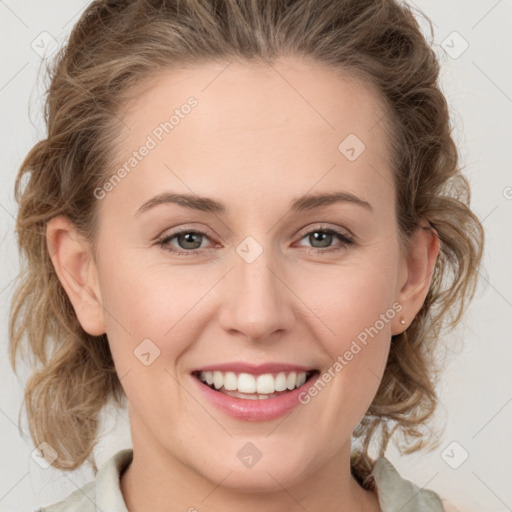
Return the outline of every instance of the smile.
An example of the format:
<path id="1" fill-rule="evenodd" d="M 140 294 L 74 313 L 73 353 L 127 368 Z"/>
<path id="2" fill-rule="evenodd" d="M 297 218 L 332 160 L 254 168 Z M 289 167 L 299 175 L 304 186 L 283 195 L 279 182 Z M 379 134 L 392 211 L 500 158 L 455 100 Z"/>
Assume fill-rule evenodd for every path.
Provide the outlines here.
<path id="1" fill-rule="evenodd" d="M 241 420 L 252 421 L 265 421 L 275 419 L 289 412 L 300 403 L 298 398 L 318 377 L 320 372 L 315 369 L 310 369 L 288 365 L 265 365 L 258 367 L 237 364 L 227 370 L 219 367 L 194 370 L 191 375 L 205 398 L 224 413 Z M 225 367 L 230 365 L 220 365 Z"/>
<path id="2" fill-rule="evenodd" d="M 269 373 L 258 375 L 253 375 L 249 373 L 242 373 L 214 371 L 199 372 L 198 377 L 200 381 L 207 384 L 210 388 L 231 396 L 247 399 L 264 399 L 277 397 L 282 393 L 293 390 L 302 386 L 313 373 L 312 371 L 308 372 L 280 372 L 276 374 Z"/>

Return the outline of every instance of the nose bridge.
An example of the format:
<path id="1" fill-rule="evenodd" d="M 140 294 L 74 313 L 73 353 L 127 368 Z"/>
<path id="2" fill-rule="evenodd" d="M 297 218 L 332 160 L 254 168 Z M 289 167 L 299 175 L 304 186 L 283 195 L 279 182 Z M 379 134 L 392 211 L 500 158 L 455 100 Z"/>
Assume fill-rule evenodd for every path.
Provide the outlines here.
<path id="1" fill-rule="evenodd" d="M 236 249 L 236 253 L 234 257 L 234 267 L 227 277 L 227 293 L 223 296 L 222 311 L 220 318 L 224 329 L 237 331 L 249 338 L 260 340 L 270 336 L 276 331 L 288 329 L 293 321 L 293 313 L 290 301 L 291 296 L 287 291 L 277 257 L 273 254 L 270 245 L 264 248 L 251 237 L 247 237 Z"/>

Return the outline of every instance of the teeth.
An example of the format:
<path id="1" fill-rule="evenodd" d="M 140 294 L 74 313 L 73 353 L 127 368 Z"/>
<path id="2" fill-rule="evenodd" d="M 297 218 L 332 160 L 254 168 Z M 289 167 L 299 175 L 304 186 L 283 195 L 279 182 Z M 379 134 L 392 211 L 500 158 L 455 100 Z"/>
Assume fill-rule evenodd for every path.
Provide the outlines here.
<path id="1" fill-rule="evenodd" d="M 275 392 L 275 380 L 271 374 L 265 374 L 257 377 L 256 384 L 256 392 L 263 394 L 269 394 Z"/>
<path id="2" fill-rule="evenodd" d="M 238 381 L 237 390 L 244 393 L 255 393 L 256 389 L 256 380 L 254 376 L 250 374 L 245 373 L 241 373 L 238 377 Z"/>
<path id="3" fill-rule="evenodd" d="M 287 380 L 286 375 L 283 371 L 276 376 L 275 381 L 275 390 L 278 391 L 283 391 L 288 388 L 287 387 Z"/>
<path id="4" fill-rule="evenodd" d="M 287 387 L 290 391 L 291 390 L 295 389 L 296 386 L 297 376 L 296 372 L 291 372 L 287 377 Z"/>
<path id="5" fill-rule="evenodd" d="M 224 376 L 224 388 L 227 390 L 237 390 L 238 388 L 238 379 L 235 373 L 233 372 L 227 372 Z"/>
<path id="6" fill-rule="evenodd" d="M 224 380 L 223 375 L 222 373 L 218 371 L 214 371 L 213 374 L 213 382 L 214 386 L 216 389 L 220 389 L 223 385 Z"/>
<path id="7" fill-rule="evenodd" d="M 254 394 L 254 397 L 242 396 L 245 398 L 267 398 L 273 393 L 296 389 L 304 384 L 307 378 L 307 372 L 281 372 L 277 374 L 264 374 L 256 376 L 246 373 L 235 374 L 235 372 L 208 371 L 199 373 L 199 379 L 218 390 L 222 388 L 226 391 L 232 391 L 231 396 L 237 396 L 237 393 Z"/>

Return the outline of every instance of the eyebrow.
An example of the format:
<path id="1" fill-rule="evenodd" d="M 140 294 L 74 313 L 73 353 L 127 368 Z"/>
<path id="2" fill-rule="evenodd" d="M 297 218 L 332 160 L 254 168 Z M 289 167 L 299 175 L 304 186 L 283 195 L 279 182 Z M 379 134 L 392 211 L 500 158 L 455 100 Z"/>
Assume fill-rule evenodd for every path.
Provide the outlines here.
<path id="1" fill-rule="evenodd" d="M 169 192 L 165 192 L 154 197 L 144 203 L 136 212 L 136 216 L 153 208 L 159 205 L 171 203 L 179 205 L 189 209 L 217 214 L 225 214 L 229 211 L 225 203 L 207 197 L 203 197 L 192 194 L 180 194 Z M 334 192 L 332 193 L 322 193 L 306 195 L 300 197 L 292 201 L 290 210 L 296 212 L 307 211 L 324 206 L 339 203 L 351 203 L 363 207 L 373 213 L 373 207 L 366 201 L 349 192 Z"/>

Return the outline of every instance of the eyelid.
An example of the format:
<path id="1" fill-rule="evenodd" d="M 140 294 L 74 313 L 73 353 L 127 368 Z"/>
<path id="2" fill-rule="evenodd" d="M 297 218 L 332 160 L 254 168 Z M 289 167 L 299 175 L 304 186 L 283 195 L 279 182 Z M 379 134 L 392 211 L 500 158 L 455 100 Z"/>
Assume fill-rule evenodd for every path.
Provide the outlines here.
<path id="1" fill-rule="evenodd" d="M 158 235 L 159 236 L 154 237 L 152 241 L 160 241 L 160 240 L 179 235 L 182 233 L 195 232 L 200 233 L 206 236 L 210 239 L 215 238 L 215 235 L 211 234 L 211 230 L 201 227 L 194 227 L 190 225 L 186 225 L 178 227 L 172 228 L 168 228 Z"/>
<path id="2" fill-rule="evenodd" d="M 355 235 L 348 229 L 344 227 L 336 226 L 325 223 L 321 223 L 315 225 L 306 227 L 301 231 L 299 235 L 301 238 L 307 235 L 316 230 L 321 231 L 328 231 L 339 232 L 340 234 L 345 236 L 352 241 L 355 241 Z"/>

